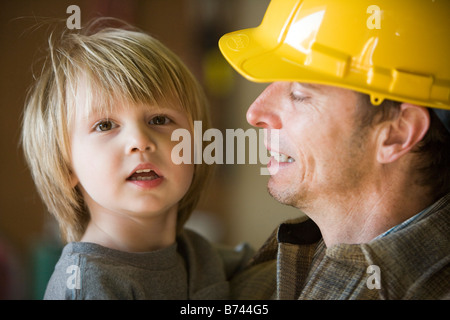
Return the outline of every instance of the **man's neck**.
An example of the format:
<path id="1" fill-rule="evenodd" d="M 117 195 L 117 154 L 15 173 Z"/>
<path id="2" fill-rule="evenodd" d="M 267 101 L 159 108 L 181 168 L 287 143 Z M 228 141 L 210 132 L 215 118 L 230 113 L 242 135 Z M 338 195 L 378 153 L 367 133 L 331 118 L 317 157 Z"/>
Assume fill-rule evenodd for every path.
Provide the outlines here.
<path id="1" fill-rule="evenodd" d="M 432 204 L 433 200 L 426 196 L 424 190 L 410 186 L 410 190 L 400 192 L 388 187 L 382 192 L 363 192 L 353 196 L 348 196 L 344 199 L 323 204 L 319 210 L 305 213 L 317 224 L 321 231 L 325 243 L 327 247 L 339 244 L 356 244 L 369 242 L 379 235 L 413 216 Z"/>

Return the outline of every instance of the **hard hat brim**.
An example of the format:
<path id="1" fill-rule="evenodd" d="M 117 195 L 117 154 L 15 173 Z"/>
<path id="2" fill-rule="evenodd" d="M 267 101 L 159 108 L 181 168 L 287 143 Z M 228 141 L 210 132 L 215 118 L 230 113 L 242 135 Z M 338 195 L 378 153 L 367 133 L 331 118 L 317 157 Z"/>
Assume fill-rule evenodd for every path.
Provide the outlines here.
<path id="1" fill-rule="evenodd" d="M 339 87 L 356 91 L 370 95 L 372 103 L 376 105 L 380 104 L 383 100 L 388 99 L 430 107 L 446 109 L 450 110 L 450 105 L 422 100 L 400 95 L 394 92 L 390 93 L 383 90 L 379 90 L 368 84 L 362 85 L 366 82 L 362 74 L 354 73 L 344 76 L 338 76 L 332 72 L 329 73 L 306 66 L 302 63 L 287 58 L 288 55 L 283 54 L 287 47 L 282 43 L 270 43 L 263 36 L 258 28 L 251 28 L 225 34 L 219 39 L 219 47 L 223 55 L 230 65 L 240 74 L 251 82 L 267 83 L 279 81 L 293 81 L 314 83 Z"/>
<path id="2" fill-rule="evenodd" d="M 343 81 L 337 84 L 335 79 L 332 75 L 328 76 L 326 74 L 311 69 L 298 62 L 288 59 L 279 52 L 283 49 L 283 44 L 279 44 L 275 46 L 267 44 L 263 37 L 259 42 L 259 32 L 258 28 L 251 28 L 225 34 L 219 39 L 219 47 L 223 55 L 230 65 L 240 74 L 249 81 L 261 83 L 269 83 L 279 81 L 288 81 L 305 82 L 336 86 L 361 92 L 374 96 L 373 90 L 364 90 L 357 86 L 352 85 Z M 381 94 L 375 98 L 381 103 L 386 96 Z"/>
<path id="3" fill-rule="evenodd" d="M 281 58 L 277 52 L 279 46 L 271 47 L 266 43 L 258 41 L 257 28 L 251 28 L 229 33 L 222 36 L 219 41 L 219 47 L 224 57 L 235 70 L 248 80 L 255 82 L 291 81 L 310 80 L 314 79 L 313 73 L 300 65 L 286 59 Z"/>

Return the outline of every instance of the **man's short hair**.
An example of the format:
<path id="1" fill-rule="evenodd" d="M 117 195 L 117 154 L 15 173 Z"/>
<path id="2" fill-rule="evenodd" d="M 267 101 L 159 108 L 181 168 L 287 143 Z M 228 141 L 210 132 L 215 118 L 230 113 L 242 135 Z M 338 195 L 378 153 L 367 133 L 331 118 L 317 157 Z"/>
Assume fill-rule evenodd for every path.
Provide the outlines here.
<path id="1" fill-rule="evenodd" d="M 430 188 L 431 195 L 436 200 L 443 196 L 450 191 L 450 133 L 445 127 L 431 108 L 429 108 L 430 120 L 430 126 L 427 132 L 423 138 L 412 151 L 416 153 L 420 156 L 418 159 L 416 169 L 419 174 L 415 182 L 416 184 Z M 384 100 L 380 105 L 376 106 L 371 103 L 370 96 L 362 93 L 358 93 L 359 97 L 357 112 L 357 116 L 360 123 L 361 127 L 368 127 L 399 116 L 401 102 L 389 100 Z"/>

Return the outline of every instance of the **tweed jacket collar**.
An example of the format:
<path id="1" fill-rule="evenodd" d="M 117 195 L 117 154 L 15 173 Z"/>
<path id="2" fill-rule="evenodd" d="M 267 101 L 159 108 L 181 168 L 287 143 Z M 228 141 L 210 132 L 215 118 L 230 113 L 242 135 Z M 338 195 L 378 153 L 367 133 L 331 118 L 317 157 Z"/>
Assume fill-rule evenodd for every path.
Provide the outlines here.
<path id="1" fill-rule="evenodd" d="M 449 295 L 450 259 L 450 194 L 435 202 L 424 216 L 403 229 L 363 244 L 339 244 L 326 249 L 319 230 L 314 222 L 306 217 L 289 221 L 280 225 L 250 262 L 250 267 L 269 261 L 276 261 L 276 288 L 272 297 L 280 299 L 429 299 Z M 369 288 L 368 283 L 372 274 L 368 271 L 370 266 L 378 267 L 379 277 L 379 288 Z"/>

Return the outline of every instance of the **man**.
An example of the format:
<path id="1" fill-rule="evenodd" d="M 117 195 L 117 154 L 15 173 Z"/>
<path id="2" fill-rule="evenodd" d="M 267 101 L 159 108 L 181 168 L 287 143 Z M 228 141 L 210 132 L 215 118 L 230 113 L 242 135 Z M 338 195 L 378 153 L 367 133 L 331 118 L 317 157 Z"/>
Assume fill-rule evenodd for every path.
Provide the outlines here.
<path id="1" fill-rule="evenodd" d="M 233 282 L 234 299 L 433 299 L 450 297 L 450 121 L 446 109 L 450 109 L 450 64 L 448 59 L 450 27 L 446 14 L 450 11 L 450 3 L 443 1 L 355 1 L 317 1 L 272 0 L 260 27 L 227 34 L 218 42 L 223 54 L 235 69 L 251 81 L 272 82 L 248 110 L 247 119 L 250 124 L 268 130 L 279 130 L 279 147 L 271 151 L 269 191 L 276 200 L 302 210 L 309 217 L 282 224 L 266 242 L 247 267 Z"/>

